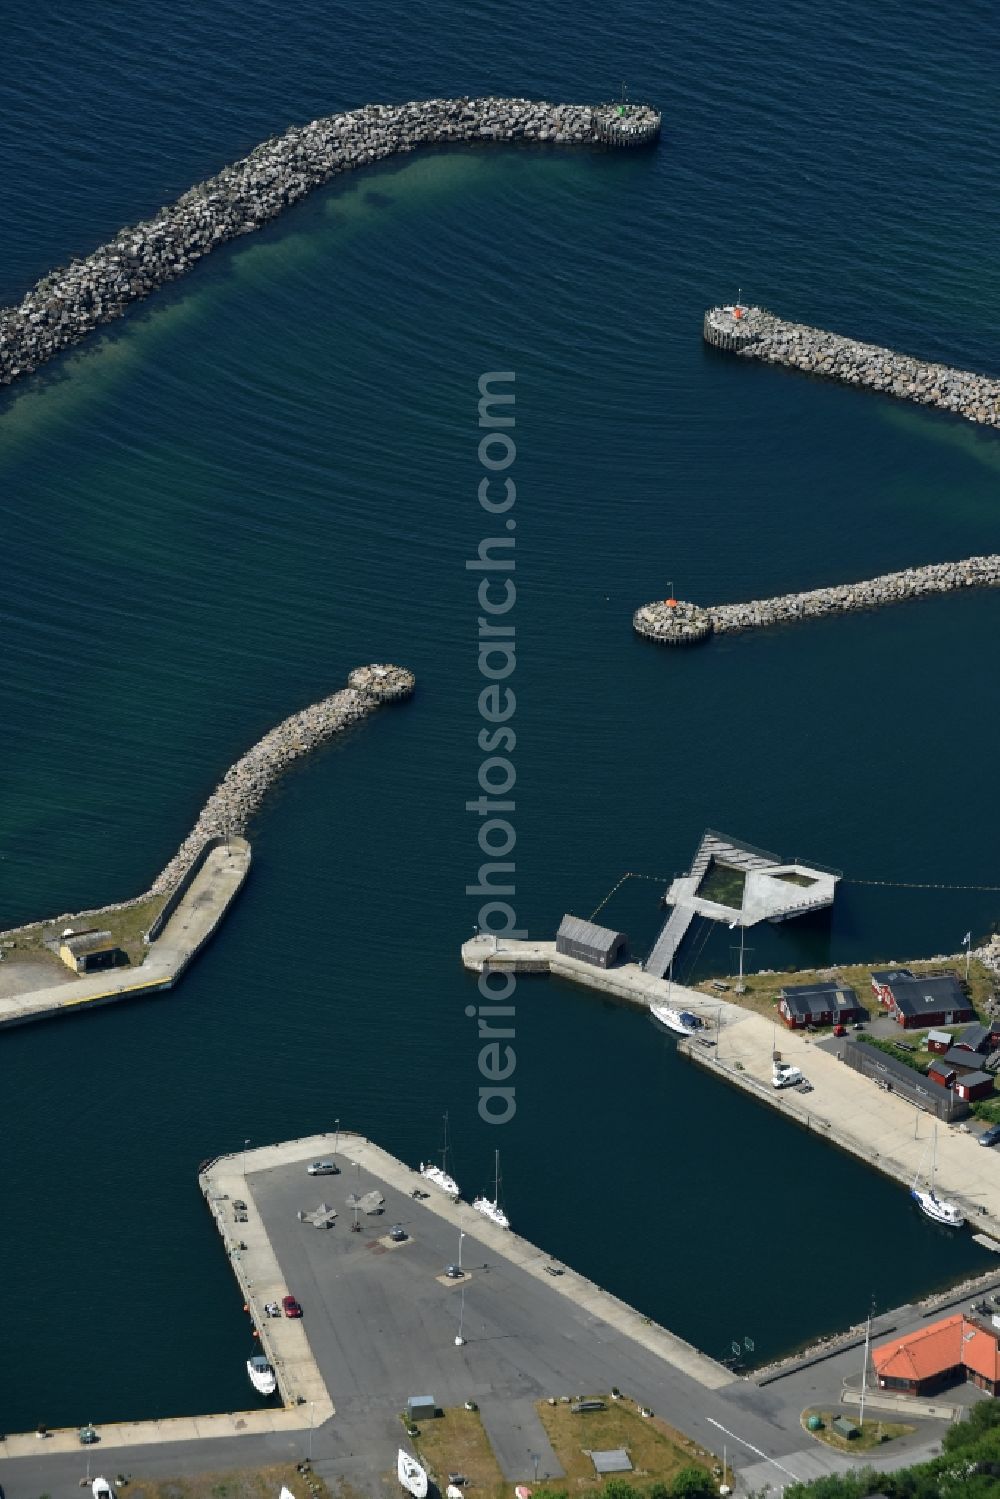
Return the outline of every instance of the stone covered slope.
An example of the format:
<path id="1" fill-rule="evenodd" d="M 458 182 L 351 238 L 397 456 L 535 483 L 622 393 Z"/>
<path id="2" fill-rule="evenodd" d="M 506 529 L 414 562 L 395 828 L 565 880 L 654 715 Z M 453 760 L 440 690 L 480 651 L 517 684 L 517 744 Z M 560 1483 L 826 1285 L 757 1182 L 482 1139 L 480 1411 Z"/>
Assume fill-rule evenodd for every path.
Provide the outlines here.
<path id="1" fill-rule="evenodd" d="M 759 307 L 715 307 L 705 314 L 704 337 L 707 342 L 741 356 L 791 368 L 951 412 L 977 424 L 1000 427 L 1000 380 L 921 359 L 804 324 L 787 321 Z"/>
<path id="2" fill-rule="evenodd" d="M 244 158 L 191 189 L 151 219 L 121 230 L 112 241 L 42 278 L 17 307 L 0 312 L 0 385 L 30 372 L 101 325 L 121 316 L 129 304 L 181 275 L 215 247 L 261 226 L 333 176 L 424 145 L 472 142 L 528 141 L 585 146 L 606 138 L 606 110 L 517 99 L 435 99 L 398 105 L 373 105 L 315 120 L 262 143 Z"/>

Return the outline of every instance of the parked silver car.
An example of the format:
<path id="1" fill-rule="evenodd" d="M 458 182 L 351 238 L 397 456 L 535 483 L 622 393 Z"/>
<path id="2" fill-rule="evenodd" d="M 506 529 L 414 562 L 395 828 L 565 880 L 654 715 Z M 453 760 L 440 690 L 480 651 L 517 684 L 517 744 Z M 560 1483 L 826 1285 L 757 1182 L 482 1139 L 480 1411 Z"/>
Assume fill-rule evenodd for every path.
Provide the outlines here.
<path id="1" fill-rule="evenodd" d="M 311 1176 L 321 1176 L 339 1174 L 339 1168 L 334 1162 L 327 1160 L 311 1162 L 307 1167 L 307 1173 Z"/>

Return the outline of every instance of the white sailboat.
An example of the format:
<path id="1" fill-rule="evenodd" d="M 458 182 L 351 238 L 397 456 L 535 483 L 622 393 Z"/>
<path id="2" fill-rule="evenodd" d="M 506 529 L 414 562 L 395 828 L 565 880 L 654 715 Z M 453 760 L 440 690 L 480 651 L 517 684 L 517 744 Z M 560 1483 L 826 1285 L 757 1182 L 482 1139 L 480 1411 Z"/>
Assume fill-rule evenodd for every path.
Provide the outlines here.
<path id="1" fill-rule="evenodd" d="M 702 1022 L 691 1012 L 678 1010 L 674 1008 L 658 1004 L 650 1004 L 650 1012 L 657 1021 L 673 1033 L 688 1037 L 696 1035 L 702 1028 Z"/>
<path id="2" fill-rule="evenodd" d="M 927 1191 L 919 1189 L 917 1184 L 920 1176 L 919 1166 L 911 1188 L 911 1197 L 926 1215 L 934 1221 L 946 1226 L 960 1228 L 965 1225 L 965 1218 L 957 1206 L 937 1196 L 935 1190 L 936 1150 L 937 1128 L 935 1123 L 932 1135 L 931 1158 L 931 1168 Z"/>
<path id="3" fill-rule="evenodd" d="M 416 1499 L 425 1499 L 428 1492 L 428 1475 L 418 1461 L 403 1450 L 398 1449 L 397 1473 L 400 1484 Z"/>
<path id="4" fill-rule="evenodd" d="M 448 1144 L 448 1116 L 447 1111 L 444 1116 L 444 1142 L 441 1154 L 442 1164 L 438 1167 L 432 1164 L 420 1162 L 420 1175 L 456 1200 L 460 1195 L 458 1186 L 453 1177 L 449 1175 L 447 1170 Z"/>
<path id="5" fill-rule="evenodd" d="M 249 1378 L 256 1391 L 262 1395 L 268 1396 L 274 1393 L 277 1387 L 275 1372 L 266 1358 L 262 1355 L 254 1355 L 248 1360 L 246 1365 Z"/>
<path id="6" fill-rule="evenodd" d="M 499 1192 L 499 1150 L 495 1154 L 495 1198 L 491 1200 L 484 1196 L 477 1198 L 473 1201 L 473 1208 L 499 1227 L 509 1230 L 510 1226 L 508 1217 L 500 1205 Z"/>

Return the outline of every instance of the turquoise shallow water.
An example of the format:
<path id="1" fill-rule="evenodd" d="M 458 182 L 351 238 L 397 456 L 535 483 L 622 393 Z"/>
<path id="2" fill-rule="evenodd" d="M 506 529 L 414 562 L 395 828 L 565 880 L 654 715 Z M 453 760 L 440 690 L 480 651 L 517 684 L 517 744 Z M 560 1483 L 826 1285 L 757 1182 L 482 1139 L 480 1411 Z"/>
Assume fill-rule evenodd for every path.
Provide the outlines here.
<path id="1" fill-rule="evenodd" d="M 627 868 L 667 876 L 685 864 L 705 824 L 869 878 L 995 884 L 989 769 L 1000 717 L 991 684 L 1000 599 L 975 594 L 667 654 L 631 636 L 632 608 L 666 590 L 719 601 L 811 585 L 978 550 L 997 550 L 997 438 L 934 415 L 713 356 L 699 340 L 703 306 L 737 290 L 791 315 L 995 372 L 997 210 L 982 119 L 995 93 L 985 8 L 957 23 L 900 7 L 844 7 L 835 20 L 790 2 L 756 23 L 721 2 L 672 16 L 636 2 L 609 32 L 604 11 L 558 5 L 526 21 L 490 4 L 458 10 L 441 1 L 418 23 L 406 9 L 273 12 L 265 5 L 142 12 L 142 25 L 98 5 L 91 26 L 12 24 L 18 83 L 6 104 L 2 287 L 7 295 L 291 121 L 371 99 L 484 89 L 594 98 L 624 76 L 667 111 L 661 149 L 638 158 L 542 151 L 431 153 L 335 184 L 253 239 L 233 247 L 37 380 L 0 398 L 0 492 L 4 504 L 0 890 L 3 924 L 134 893 L 168 858 L 222 769 L 273 721 L 335 688 L 359 661 L 396 658 L 417 671 L 419 693 L 289 776 L 256 823 L 254 875 L 221 935 L 174 996 L 3 1037 L 8 1282 L 3 1427 L 228 1407 L 245 1399 L 246 1330 L 238 1296 L 193 1183 L 198 1161 L 219 1150 L 350 1122 L 414 1163 L 437 1145 L 441 1111 L 451 1109 L 459 1179 L 471 1194 L 487 1183 L 496 1136 L 476 1119 L 476 1044 L 463 1011 L 476 992 L 457 962 L 477 909 L 464 892 L 480 860 L 466 798 L 477 793 L 476 601 L 464 561 L 478 546 L 476 383 L 483 369 L 517 370 L 518 519 L 517 912 L 533 934 L 550 934 L 565 908 L 587 914 Z M 536 981 L 518 988 L 518 1115 L 501 1137 L 509 1211 L 519 1229 L 715 1354 L 748 1335 L 762 1356 L 973 1268 L 985 1257 L 913 1215 L 903 1192 L 680 1063 L 641 1017 Z M 760 966 L 945 951 L 997 919 L 996 896 L 845 885 L 831 920 L 753 937 Z M 633 883 L 607 910 L 640 944 L 655 931 L 657 886 Z M 825 1253 L 839 1264 L 818 1295 L 805 1269 Z M 728 968 L 725 932 L 705 946 L 701 967 Z"/>

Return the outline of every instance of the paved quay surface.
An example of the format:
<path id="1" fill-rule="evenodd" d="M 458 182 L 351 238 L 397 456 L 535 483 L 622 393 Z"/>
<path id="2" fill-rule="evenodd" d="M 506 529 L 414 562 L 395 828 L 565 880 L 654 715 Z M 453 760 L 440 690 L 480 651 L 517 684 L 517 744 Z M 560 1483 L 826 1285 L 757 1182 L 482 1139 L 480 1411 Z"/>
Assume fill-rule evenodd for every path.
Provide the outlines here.
<path id="1" fill-rule="evenodd" d="M 809 1439 L 798 1424 L 803 1405 L 837 1400 L 842 1380 L 858 1360 L 856 1350 L 802 1369 L 761 1388 L 729 1372 L 564 1266 L 561 1277 L 548 1275 L 544 1252 L 432 1189 L 424 1202 L 412 1198 L 413 1187 L 425 1187 L 418 1173 L 356 1134 L 312 1136 L 221 1158 L 207 1167 L 200 1181 L 288 1399 L 302 1403 L 229 1415 L 99 1427 L 100 1443 L 86 1454 L 70 1431 L 41 1440 L 30 1434 L 0 1441 L 0 1477 L 8 1499 L 30 1499 L 76 1487 L 89 1455 L 92 1471 L 162 1477 L 313 1457 L 318 1471 L 331 1481 L 344 1477 L 371 1495 L 395 1495 L 394 1461 L 401 1435 L 398 1414 L 409 1394 L 431 1392 L 442 1406 L 476 1399 L 510 1477 L 532 1477 L 533 1404 L 541 1398 L 620 1388 L 713 1452 L 727 1445 L 743 1494 L 749 1482 L 779 1485 L 847 1468 L 851 1461 Z M 880 1463 L 887 1468 L 931 1454 L 942 1428 L 927 1425 Z M 386 1198 L 382 1214 L 361 1217 L 362 1231 L 353 1233 L 347 1195 L 375 1188 Z M 299 1299 L 305 1312 L 301 1322 L 264 1318 L 262 1305 L 288 1291 Z M 297 1217 L 323 1200 L 338 1210 L 335 1228 L 319 1231 Z M 340 1174 L 310 1179 L 306 1163 L 335 1153 Z M 628 1213 L 622 1236 L 632 1246 L 643 1234 L 641 1204 Z M 443 1275 L 445 1265 L 458 1261 L 460 1232 L 465 1277 L 456 1283 Z M 409 1240 L 389 1248 L 386 1231 L 399 1221 Z M 247 1202 L 247 1223 L 236 1222 L 233 1199 Z M 466 1342 L 454 1345 L 460 1320 Z"/>
<path id="2" fill-rule="evenodd" d="M 250 845 L 242 838 L 232 838 L 231 847 L 212 850 L 157 940 L 150 945 L 143 964 L 76 980 L 66 969 L 68 981 L 60 975 L 57 981 L 0 997 L 0 1028 L 13 1026 L 98 1007 L 129 997 L 171 988 L 216 929 L 250 870 Z M 29 982 L 35 982 L 46 973 L 42 965 L 33 965 L 34 972 L 23 966 Z"/>
<path id="3" fill-rule="evenodd" d="M 606 971 L 556 953 L 554 943 L 502 940 L 495 952 L 493 938 L 479 936 L 462 945 L 464 966 L 479 972 L 485 962 L 490 968 L 537 972 L 544 971 L 643 1007 L 668 998 L 701 1017 L 715 1046 L 679 1040 L 678 1050 L 703 1067 L 900 1182 L 908 1190 L 917 1172 L 928 1168 L 932 1120 L 894 1094 L 881 1089 L 839 1060 L 839 1055 L 808 1037 L 722 998 L 717 998 L 651 976 L 632 963 Z M 939 1194 L 960 1204 L 972 1230 L 1000 1240 L 1000 1155 L 979 1147 L 974 1134 L 954 1125 L 938 1124 L 936 1185 Z M 792 1089 L 775 1090 L 771 1085 L 772 1053 L 775 1048 L 813 1084 L 814 1091 L 803 1095 Z"/>

